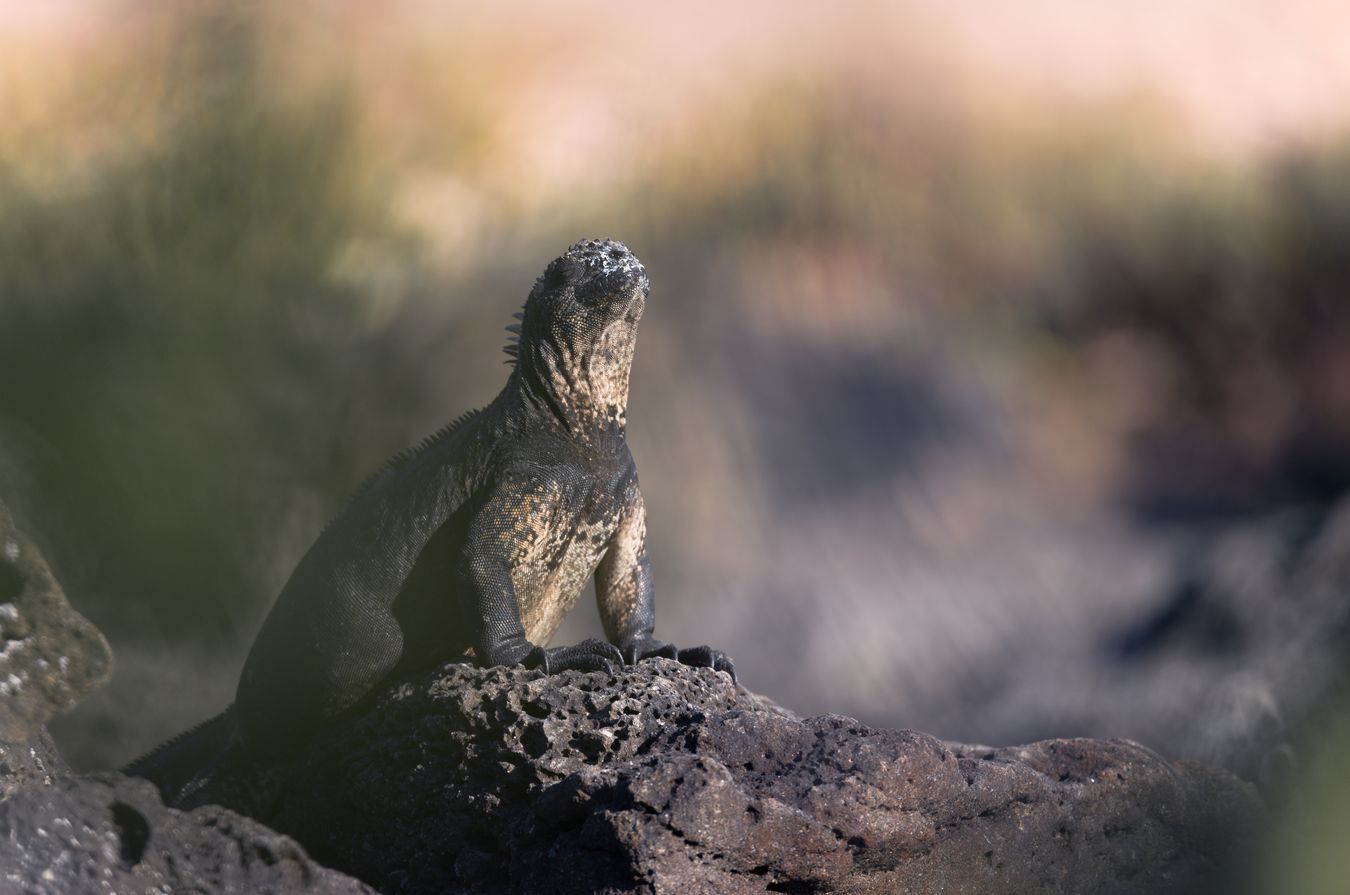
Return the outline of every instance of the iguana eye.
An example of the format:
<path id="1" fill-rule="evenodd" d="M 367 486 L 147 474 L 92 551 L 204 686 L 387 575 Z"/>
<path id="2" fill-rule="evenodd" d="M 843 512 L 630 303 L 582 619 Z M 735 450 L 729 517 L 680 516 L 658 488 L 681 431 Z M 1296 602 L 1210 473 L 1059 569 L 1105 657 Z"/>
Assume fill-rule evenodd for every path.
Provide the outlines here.
<path id="1" fill-rule="evenodd" d="M 584 265 L 574 259 L 563 257 L 557 259 L 548 266 L 542 279 L 542 285 L 545 290 L 554 290 L 578 282 L 584 273 Z"/>

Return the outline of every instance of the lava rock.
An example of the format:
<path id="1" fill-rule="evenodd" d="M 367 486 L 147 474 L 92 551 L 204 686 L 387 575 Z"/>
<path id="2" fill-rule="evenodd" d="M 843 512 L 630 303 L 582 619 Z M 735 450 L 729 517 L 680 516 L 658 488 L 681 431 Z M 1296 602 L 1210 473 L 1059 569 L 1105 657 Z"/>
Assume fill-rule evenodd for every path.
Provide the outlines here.
<path id="1" fill-rule="evenodd" d="M 778 892 L 1189 893 L 1220 885 L 1217 871 L 1241 853 L 1259 804 L 1251 787 L 1222 771 L 1170 764 L 1140 745 L 1122 741 L 1062 740 L 1006 749 L 954 746 L 917 732 L 875 729 L 836 715 L 803 720 L 737 687 L 723 674 L 654 659 L 610 673 L 566 672 L 549 678 L 536 671 L 451 664 L 398 685 L 362 715 L 322 733 L 291 766 L 280 811 L 268 820 L 302 842 L 318 860 L 366 880 L 385 893 Z"/>
<path id="2" fill-rule="evenodd" d="M 298 844 L 252 820 L 219 807 L 203 807 L 186 814 L 163 806 L 152 784 L 114 773 L 84 777 L 59 777 L 48 786 L 26 788 L 0 803 L 0 891 L 58 895 L 115 892 L 121 894 L 178 892 L 225 893 L 371 893 L 371 889 L 357 881 L 312 862 Z"/>
<path id="3" fill-rule="evenodd" d="M 32 738 L 49 719 L 72 708 L 84 695 L 105 683 L 111 672 L 112 654 L 101 632 L 69 605 L 63 592 L 37 548 L 19 528 L 4 503 L 0 501 L 0 741 L 18 745 Z"/>
<path id="4" fill-rule="evenodd" d="M 7 743 L 0 739 L 0 802 L 22 789 L 32 786 L 50 786 L 58 777 L 69 773 L 69 768 L 58 752 L 54 742 L 45 728 L 40 728 L 38 732 L 27 741 L 20 743 Z"/>

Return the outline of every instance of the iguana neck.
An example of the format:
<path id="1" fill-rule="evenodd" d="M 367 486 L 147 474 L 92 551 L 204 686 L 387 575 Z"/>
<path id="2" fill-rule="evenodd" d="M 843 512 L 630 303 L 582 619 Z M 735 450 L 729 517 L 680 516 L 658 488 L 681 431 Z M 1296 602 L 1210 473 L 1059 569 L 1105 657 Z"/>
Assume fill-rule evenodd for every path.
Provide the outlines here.
<path id="1" fill-rule="evenodd" d="M 630 371 L 635 345 L 634 333 L 629 326 L 612 326 L 600 334 L 592 345 L 584 349 L 545 341 L 521 345 L 517 367 L 508 384 L 508 389 L 515 388 L 523 401 L 531 410 L 549 417 L 573 436 L 586 440 L 602 434 L 623 434 L 625 430 Z"/>

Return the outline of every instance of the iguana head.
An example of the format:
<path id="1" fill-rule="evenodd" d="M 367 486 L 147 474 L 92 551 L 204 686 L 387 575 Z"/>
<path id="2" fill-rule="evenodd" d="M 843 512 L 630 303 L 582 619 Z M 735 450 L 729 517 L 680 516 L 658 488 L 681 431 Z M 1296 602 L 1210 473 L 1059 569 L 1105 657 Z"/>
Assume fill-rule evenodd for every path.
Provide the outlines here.
<path id="1" fill-rule="evenodd" d="M 650 287 L 644 267 L 622 242 L 590 239 L 578 242 L 552 262 L 536 281 L 523 310 L 520 325 L 509 328 L 519 334 L 518 342 L 506 349 L 517 358 L 519 379 L 569 426 L 587 427 L 609 424 L 624 427 L 629 376 L 638 325 Z"/>

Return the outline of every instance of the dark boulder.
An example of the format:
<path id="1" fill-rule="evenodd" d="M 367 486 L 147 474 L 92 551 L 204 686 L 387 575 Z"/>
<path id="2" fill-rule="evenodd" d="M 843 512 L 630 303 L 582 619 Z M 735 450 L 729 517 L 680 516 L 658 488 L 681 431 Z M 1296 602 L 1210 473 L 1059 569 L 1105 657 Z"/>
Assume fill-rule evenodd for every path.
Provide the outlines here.
<path id="1" fill-rule="evenodd" d="M 1170 764 L 1143 747 L 1124 741 L 1060 740 L 1004 750 L 950 745 L 918 732 L 872 729 L 845 717 L 801 719 L 736 687 L 722 674 L 657 660 L 609 674 L 569 672 L 552 677 L 521 669 L 449 665 L 396 687 L 363 715 L 320 735 L 290 769 L 281 810 L 268 820 L 303 843 L 317 859 L 364 879 L 386 892 L 807 892 L 1156 893 L 1205 891 L 1243 848 L 1248 824 L 1260 810 L 1251 787 L 1223 772 Z"/>
<path id="2" fill-rule="evenodd" d="M 114 774 L 57 778 L 48 785 L 24 788 L 0 803 L 0 891 L 55 895 L 114 892 L 125 895 L 172 892 L 237 893 L 371 893 L 362 883 L 313 863 L 298 844 L 255 821 L 211 805 L 186 813 L 164 807 L 151 783 Z"/>

